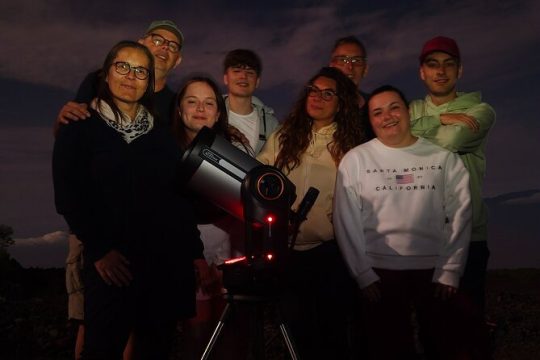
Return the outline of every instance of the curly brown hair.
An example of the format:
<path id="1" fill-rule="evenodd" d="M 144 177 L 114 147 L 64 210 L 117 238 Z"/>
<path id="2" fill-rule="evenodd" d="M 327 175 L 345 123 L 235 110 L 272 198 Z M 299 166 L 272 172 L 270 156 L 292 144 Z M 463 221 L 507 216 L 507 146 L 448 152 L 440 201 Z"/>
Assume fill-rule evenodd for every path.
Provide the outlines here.
<path id="1" fill-rule="evenodd" d="M 362 114 L 359 108 L 358 97 L 358 91 L 352 81 L 339 70 L 331 67 L 322 67 L 317 74 L 310 79 L 307 85 L 312 85 L 318 78 L 323 77 L 336 81 L 336 91 L 339 101 L 339 109 L 335 116 L 334 121 L 338 126 L 333 136 L 333 140 L 327 146 L 330 153 L 337 166 L 345 153 L 354 147 L 366 141 L 367 139 L 362 119 Z M 293 108 L 285 120 L 278 134 L 280 150 L 274 165 L 280 170 L 289 172 L 300 165 L 302 155 L 306 150 L 312 138 L 312 118 L 307 114 L 306 105 L 308 93 L 304 88 Z"/>

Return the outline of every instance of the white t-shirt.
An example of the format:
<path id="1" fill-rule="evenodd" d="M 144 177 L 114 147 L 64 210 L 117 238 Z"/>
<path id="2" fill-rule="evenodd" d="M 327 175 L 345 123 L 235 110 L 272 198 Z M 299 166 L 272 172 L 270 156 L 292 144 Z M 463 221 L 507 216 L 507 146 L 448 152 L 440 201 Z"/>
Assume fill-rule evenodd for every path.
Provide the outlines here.
<path id="1" fill-rule="evenodd" d="M 198 228 L 201 234 L 200 236 L 204 246 L 204 255 L 205 259 L 209 265 L 215 264 L 216 265 L 220 265 L 224 263 L 224 261 L 231 258 L 231 247 L 229 234 L 219 227 L 213 224 L 199 224 Z M 202 289 L 198 286 L 196 297 L 197 301 L 209 300 L 214 295 L 204 293 Z"/>
<path id="2" fill-rule="evenodd" d="M 228 114 L 229 118 L 229 123 L 240 131 L 244 134 L 248 140 L 251 148 L 256 149 L 259 138 L 260 131 L 260 127 L 258 115 L 255 108 L 251 113 L 246 115 L 241 115 L 229 110 Z"/>
<path id="3" fill-rule="evenodd" d="M 214 264 L 219 265 L 223 264 L 223 262 L 231 257 L 230 243 L 229 234 L 224 230 L 213 224 L 199 224 L 198 228 L 201 234 L 201 239 L 204 246 L 204 257 L 209 265 Z"/>

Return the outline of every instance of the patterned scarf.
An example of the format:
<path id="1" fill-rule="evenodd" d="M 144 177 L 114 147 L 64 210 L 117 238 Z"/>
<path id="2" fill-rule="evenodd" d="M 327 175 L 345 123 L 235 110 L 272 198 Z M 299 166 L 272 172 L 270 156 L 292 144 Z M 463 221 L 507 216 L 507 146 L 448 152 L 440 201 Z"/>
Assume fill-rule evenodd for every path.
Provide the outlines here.
<path id="1" fill-rule="evenodd" d="M 121 134 L 123 138 L 128 144 L 137 138 L 149 132 L 153 127 L 154 123 L 154 119 L 144 106 L 140 105 L 139 104 L 135 118 L 131 121 L 127 120 L 129 116 L 122 113 L 122 118 L 119 122 L 115 120 L 114 114 L 110 106 L 104 101 L 99 101 L 95 98 L 91 105 L 92 108 L 97 111 L 101 118 L 112 128 Z"/>

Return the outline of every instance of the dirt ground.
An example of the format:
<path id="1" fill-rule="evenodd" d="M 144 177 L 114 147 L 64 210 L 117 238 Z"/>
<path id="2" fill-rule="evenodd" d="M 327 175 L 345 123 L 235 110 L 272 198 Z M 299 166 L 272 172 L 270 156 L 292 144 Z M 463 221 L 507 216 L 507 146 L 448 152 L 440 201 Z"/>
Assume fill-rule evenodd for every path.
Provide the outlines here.
<path id="1" fill-rule="evenodd" d="M 4 286 L 0 295 L 0 360 L 62 360 L 72 359 L 72 348 L 74 341 L 74 328 L 66 322 L 66 307 L 67 300 L 64 288 L 64 269 L 25 269 L 13 279 L 2 279 Z M 540 269 L 518 269 L 489 271 L 487 287 L 487 311 L 492 327 L 493 359 L 498 360 L 527 360 L 540 358 Z M 266 352 L 267 360 L 288 359 L 279 333 L 271 324 L 265 328 Z M 181 359 L 180 355 L 182 351 L 181 332 L 179 330 L 175 353 L 170 359 Z"/>

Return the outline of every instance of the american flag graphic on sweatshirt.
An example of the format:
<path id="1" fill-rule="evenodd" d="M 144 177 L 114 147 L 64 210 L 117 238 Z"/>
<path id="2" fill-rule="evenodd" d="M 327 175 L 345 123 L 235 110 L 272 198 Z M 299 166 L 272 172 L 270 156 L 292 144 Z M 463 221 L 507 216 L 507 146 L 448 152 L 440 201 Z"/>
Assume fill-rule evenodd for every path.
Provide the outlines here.
<path id="1" fill-rule="evenodd" d="M 409 184 L 414 182 L 414 178 L 413 174 L 406 174 L 402 175 L 396 175 L 396 183 L 399 184 Z"/>

